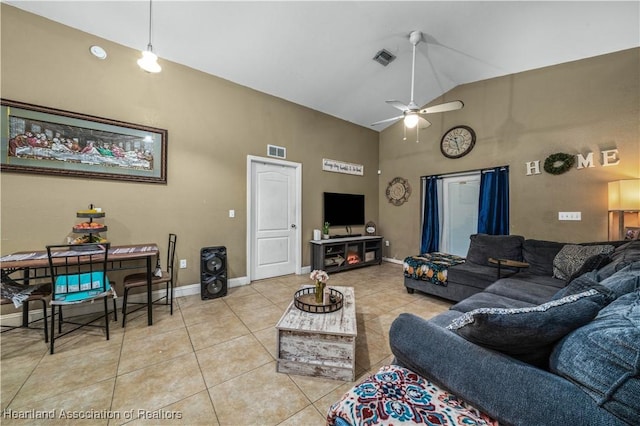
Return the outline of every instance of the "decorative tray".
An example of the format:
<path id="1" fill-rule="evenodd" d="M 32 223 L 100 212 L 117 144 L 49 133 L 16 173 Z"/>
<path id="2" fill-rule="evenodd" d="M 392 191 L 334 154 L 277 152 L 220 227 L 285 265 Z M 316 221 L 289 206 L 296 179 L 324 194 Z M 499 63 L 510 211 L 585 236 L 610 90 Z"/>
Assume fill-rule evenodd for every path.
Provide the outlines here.
<path id="1" fill-rule="evenodd" d="M 73 228 L 73 232 L 76 233 L 98 233 L 107 231 L 108 227 L 105 225 L 103 225 L 99 227 L 78 227 L 74 226 Z"/>
<path id="2" fill-rule="evenodd" d="M 321 313 L 321 314 L 334 312 L 340 310 L 343 306 L 344 297 L 341 292 L 332 288 L 328 288 L 329 292 L 330 304 L 317 304 L 315 301 L 315 287 L 308 287 L 297 291 L 294 296 L 294 306 L 303 311 L 313 313 Z"/>
<path id="3" fill-rule="evenodd" d="M 76 217 L 79 218 L 100 218 L 105 217 L 105 212 L 89 211 L 80 211 L 76 212 Z"/>

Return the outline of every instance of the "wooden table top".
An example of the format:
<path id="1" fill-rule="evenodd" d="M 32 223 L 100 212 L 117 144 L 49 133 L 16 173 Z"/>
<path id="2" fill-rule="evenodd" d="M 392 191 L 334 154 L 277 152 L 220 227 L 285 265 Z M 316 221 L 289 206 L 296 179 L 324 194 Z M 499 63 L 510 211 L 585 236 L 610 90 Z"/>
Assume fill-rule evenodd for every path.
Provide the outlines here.
<path id="1" fill-rule="evenodd" d="M 36 251 L 27 251 L 14 253 L 0 257 L 0 268 L 5 269 L 36 268 L 49 267 L 48 258 L 46 249 Z M 144 244 L 138 244 L 115 246 L 111 246 L 109 250 L 108 261 L 120 261 L 142 259 L 157 255 L 159 251 L 157 244 L 153 243 L 148 243 Z"/>
<path id="2" fill-rule="evenodd" d="M 530 266 L 528 263 L 509 259 L 503 259 L 491 258 L 491 257 L 487 259 L 491 263 L 498 264 L 502 266 L 512 267 L 519 268 L 526 268 Z"/>
<path id="3" fill-rule="evenodd" d="M 287 309 L 276 325 L 276 329 L 283 330 L 297 331 L 316 332 L 327 334 L 353 336 L 357 336 L 357 328 L 355 310 L 355 299 L 353 287 L 331 286 L 327 286 L 341 292 L 344 297 L 344 301 L 343 308 L 337 311 L 323 314 L 306 312 L 295 307 L 292 299 Z"/>

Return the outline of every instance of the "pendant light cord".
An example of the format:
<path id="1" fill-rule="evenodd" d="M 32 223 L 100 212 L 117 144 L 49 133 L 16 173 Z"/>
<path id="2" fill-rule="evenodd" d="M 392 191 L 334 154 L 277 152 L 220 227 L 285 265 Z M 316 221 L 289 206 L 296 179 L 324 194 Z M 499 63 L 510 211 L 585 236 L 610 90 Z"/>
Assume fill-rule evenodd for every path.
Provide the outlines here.
<path id="1" fill-rule="evenodd" d="M 149 5 L 149 34 L 148 41 L 149 39 L 148 46 L 148 50 L 151 51 L 152 51 L 152 44 L 151 40 L 152 36 L 152 0 L 150 0 Z"/>

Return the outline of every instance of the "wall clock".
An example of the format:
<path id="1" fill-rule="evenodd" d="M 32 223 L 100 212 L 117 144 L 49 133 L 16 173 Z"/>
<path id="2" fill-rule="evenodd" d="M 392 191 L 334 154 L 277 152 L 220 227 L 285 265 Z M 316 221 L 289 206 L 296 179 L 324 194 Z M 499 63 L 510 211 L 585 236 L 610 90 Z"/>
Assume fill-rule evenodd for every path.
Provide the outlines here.
<path id="1" fill-rule="evenodd" d="M 452 128 L 445 133 L 441 139 L 440 148 L 442 153 L 445 157 L 454 159 L 459 158 L 469 153 L 475 145 L 476 137 L 474 130 L 470 127 L 461 125 Z"/>
<path id="2" fill-rule="evenodd" d="M 388 201 L 396 206 L 400 206 L 407 201 L 411 193 L 411 188 L 408 181 L 406 179 L 399 177 L 395 177 L 389 184 L 386 190 L 386 196 L 388 199 Z"/>

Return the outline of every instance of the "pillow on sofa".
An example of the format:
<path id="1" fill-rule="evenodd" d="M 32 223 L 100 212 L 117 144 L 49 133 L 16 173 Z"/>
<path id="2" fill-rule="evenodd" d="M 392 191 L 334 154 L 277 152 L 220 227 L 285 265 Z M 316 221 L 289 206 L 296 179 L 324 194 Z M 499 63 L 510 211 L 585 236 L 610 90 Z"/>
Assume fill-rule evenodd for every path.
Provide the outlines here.
<path id="1" fill-rule="evenodd" d="M 632 263 L 640 261 L 640 240 L 634 240 L 617 247 L 610 256 L 612 260 L 610 263 L 603 267 L 598 272 L 598 280 L 602 280 L 612 275 Z"/>
<path id="2" fill-rule="evenodd" d="M 553 274 L 555 278 L 567 280 L 580 269 L 587 259 L 598 254 L 608 254 L 613 252 L 615 246 L 609 245 L 592 245 L 588 246 L 569 244 L 565 244 L 555 257 L 553 263 Z"/>
<path id="3" fill-rule="evenodd" d="M 480 265 L 489 266 L 496 266 L 488 262 L 489 257 L 522 261 L 522 245 L 525 239 L 521 236 L 513 235 L 499 235 L 475 234 L 470 236 L 470 244 L 465 261 Z"/>
<path id="4" fill-rule="evenodd" d="M 638 290 L 640 290 L 640 260 L 629 265 L 600 282 L 601 285 L 610 289 L 619 296 Z"/>
<path id="5" fill-rule="evenodd" d="M 568 379 L 577 384 L 601 406 L 630 424 L 640 424 L 640 406 L 637 401 L 640 390 L 640 378 L 638 374 L 640 370 L 640 290 L 622 296 L 603 309 L 593 321 L 569 334 L 555 346 L 550 357 L 549 367 L 551 371 Z"/>
<path id="6" fill-rule="evenodd" d="M 447 328 L 454 331 L 465 339 L 482 346 L 502 352 L 535 365 L 546 366 L 548 356 L 552 349 L 551 345 L 573 330 L 589 322 L 597 315 L 601 308 L 607 305 L 611 300 L 610 291 L 596 284 L 594 288 L 537 306 L 511 309 L 495 308 L 481 308 L 468 312 L 453 320 Z"/>
<path id="7" fill-rule="evenodd" d="M 592 256 L 585 260 L 585 261 L 577 271 L 573 273 L 567 281 L 569 283 L 574 279 L 586 273 L 591 271 L 598 270 L 605 266 L 612 261 L 612 260 L 609 254 L 597 254 Z"/>

